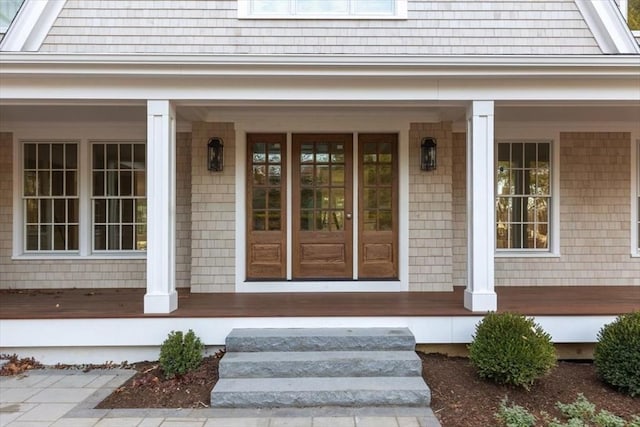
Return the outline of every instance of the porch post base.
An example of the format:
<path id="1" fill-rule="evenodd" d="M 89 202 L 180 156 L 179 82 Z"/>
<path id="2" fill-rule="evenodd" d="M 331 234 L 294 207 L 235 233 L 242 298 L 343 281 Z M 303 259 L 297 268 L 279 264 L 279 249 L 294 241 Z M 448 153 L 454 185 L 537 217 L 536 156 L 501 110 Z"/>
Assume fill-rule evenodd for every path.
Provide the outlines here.
<path id="1" fill-rule="evenodd" d="M 469 310 L 473 312 L 480 312 L 497 311 L 497 294 L 494 292 L 473 292 L 465 289 L 464 296 L 464 307 Z"/>
<path id="2" fill-rule="evenodd" d="M 146 294 L 144 297 L 144 314 L 156 314 L 169 313 L 177 309 L 178 305 L 178 299 L 177 292 L 175 291 L 168 294 Z"/>

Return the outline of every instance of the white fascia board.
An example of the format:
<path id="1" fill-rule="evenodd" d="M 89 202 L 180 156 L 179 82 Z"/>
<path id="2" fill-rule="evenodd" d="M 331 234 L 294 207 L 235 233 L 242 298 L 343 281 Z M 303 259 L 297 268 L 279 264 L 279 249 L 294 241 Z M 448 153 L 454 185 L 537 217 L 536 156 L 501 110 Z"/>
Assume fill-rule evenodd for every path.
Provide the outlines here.
<path id="1" fill-rule="evenodd" d="M 33 52 L 38 51 L 56 19 L 65 5 L 66 0 L 25 0 L 23 4 L 5 36 L 0 44 L 0 51 L 29 51 Z"/>
<path id="2" fill-rule="evenodd" d="M 599 1 L 587 0 L 575 0 L 577 6 L 584 18 L 599 46 L 604 54 L 640 54 L 640 47 L 634 37 L 620 9 L 613 0 L 603 0 Z"/>
<path id="3" fill-rule="evenodd" d="M 0 52 L 0 60 L 4 66 L 0 70 L 0 75 L 23 74 L 54 75 L 58 74 L 114 76 L 118 75 L 141 76 L 264 76 L 369 76 L 392 77 L 417 76 L 440 77 L 493 77 L 570 76 L 637 75 L 640 71 L 640 62 L 637 55 L 513 56 L 484 55 L 480 56 L 350 56 L 226 55 L 212 56 L 190 55 L 111 55 L 16 53 Z"/>

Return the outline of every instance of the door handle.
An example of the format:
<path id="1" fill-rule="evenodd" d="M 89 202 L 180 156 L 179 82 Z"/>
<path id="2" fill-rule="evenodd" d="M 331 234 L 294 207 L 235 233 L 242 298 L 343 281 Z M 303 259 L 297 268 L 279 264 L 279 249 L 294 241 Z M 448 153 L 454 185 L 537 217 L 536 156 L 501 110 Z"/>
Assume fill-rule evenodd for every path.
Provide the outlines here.
<path id="1" fill-rule="evenodd" d="M 346 219 L 350 220 L 352 218 L 352 214 L 351 213 L 347 213 L 346 215 Z"/>

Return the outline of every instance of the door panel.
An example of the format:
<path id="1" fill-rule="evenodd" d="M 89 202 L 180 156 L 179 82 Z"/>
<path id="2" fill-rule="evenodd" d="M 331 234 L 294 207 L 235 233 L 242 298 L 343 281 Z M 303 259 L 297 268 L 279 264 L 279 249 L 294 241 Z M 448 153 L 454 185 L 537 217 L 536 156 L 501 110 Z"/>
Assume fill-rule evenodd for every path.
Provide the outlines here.
<path id="1" fill-rule="evenodd" d="M 369 279 L 398 278 L 398 273 L 398 190 L 397 134 L 358 134 L 359 203 L 359 243 L 358 278 L 363 279 Z"/>
<path id="2" fill-rule="evenodd" d="M 247 141 L 247 225 L 247 279 L 286 279 L 286 218 L 286 134 L 247 134 Z"/>
<path id="3" fill-rule="evenodd" d="M 293 245 L 292 270 L 294 279 L 353 279 L 352 216 L 352 134 L 292 134 L 292 169 L 293 192 L 292 197 Z"/>

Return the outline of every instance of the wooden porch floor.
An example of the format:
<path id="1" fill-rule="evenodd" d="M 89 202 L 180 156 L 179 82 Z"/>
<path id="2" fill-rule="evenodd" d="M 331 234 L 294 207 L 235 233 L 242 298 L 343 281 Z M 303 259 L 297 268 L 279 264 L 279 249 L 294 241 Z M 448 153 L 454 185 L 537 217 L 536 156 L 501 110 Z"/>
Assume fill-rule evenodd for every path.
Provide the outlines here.
<path id="1" fill-rule="evenodd" d="M 146 289 L 70 289 L 48 290 L 0 290 L 0 319 L 66 319 L 91 318 L 205 317 L 220 318 L 243 317 L 295 317 L 380 316 L 468 316 L 474 314 L 463 308 L 463 288 L 457 286 L 453 292 L 347 293 L 232 293 L 196 294 L 179 288 L 178 310 L 166 315 L 144 315 L 143 310 L 143 299 Z M 616 315 L 640 309 L 640 286 L 589 287 L 497 287 L 498 301 L 498 311 L 511 311 L 529 315 Z"/>

